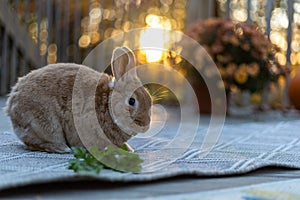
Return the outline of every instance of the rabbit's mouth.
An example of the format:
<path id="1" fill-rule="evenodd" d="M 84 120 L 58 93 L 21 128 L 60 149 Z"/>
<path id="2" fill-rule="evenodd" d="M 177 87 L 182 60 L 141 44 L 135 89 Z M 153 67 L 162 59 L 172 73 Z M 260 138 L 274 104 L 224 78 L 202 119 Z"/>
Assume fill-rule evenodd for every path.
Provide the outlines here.
<path id="1" fill-rule="evenodd" d="M 139 133 L 143 133 L 147 131 L 149 129 L 150 125 L 148 123 L 145 127 L 144 122 L 144 121 L 138 119 L 134 119 L 131 123 L 125 125 L 119 121 L 117 120 L 115 120 L 115 122 L 120 129 L 128 135 L 133 136 L 137 135 Z"/>
<path id="2" fill-rule="evenodd" d="M 145 132 L 149 129 L 150 125 L 150 123 L 145 123 L 145 120 L 144 119 L 140 119 L 136 118 L 134 121 L 134 122 L 137 126 L 138 128 L 139 126 L 139 132 L 145 133 L 143 132 Z"/>
<path id="3" fill-rule="evenodd" d="M 128 124 L 121 121 L 115 119 L 114 122 L 118 127 L 120 129 L 126 134 L 130 136 L 134 136 L 137 135 L 138 131 L 137 133 L 129 124 L 129 126 L 124 124 Z"/>

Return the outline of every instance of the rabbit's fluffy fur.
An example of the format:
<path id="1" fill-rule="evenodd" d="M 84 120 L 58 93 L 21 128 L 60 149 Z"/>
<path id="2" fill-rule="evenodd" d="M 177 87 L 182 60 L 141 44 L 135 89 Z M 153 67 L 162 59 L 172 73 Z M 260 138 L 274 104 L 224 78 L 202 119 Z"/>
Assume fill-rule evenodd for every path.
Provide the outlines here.
<path id="1" fill-rule="evenodd" d="M 112 70 L 119 87 L 113 88 L 114 78 L 106 74 L 97 72 L 85 66 L 81 65 L 66 63 L 52 64 L 34 71 L 19 79 L 17 84 L 13 88 L 7 102 L 6 112 L 11 119 L 15 134 L 31 149 L 52 152 L 64 153 L 70 151 L 70 147 L 75 146 L 96 146 L 103 148 L 110 143 L 120 146 L 131 137 L 131 133 L 143 132 L 149 129 L 151 100 L 150 96 L 146 90 L 142 87 L 136 87 L 141 84 L 134 71 L 133 75 L 125 74 L 130 69 L 135 69 L 135 60 L 134 55 L 128 48 L 120 47 L 113 52 L 112 65 Z M 90 126 L 101 126 L 104 136 L 99 133 L 84 133 L 84 142 L 82 135 L 79 136 L 74 119 L 74 102 L 72 98 L 74 87 L 74 83 L 79 70 L 83 76 L 81 86 L 83 97 L 79 97 L 79 101 L 87 101 L 84 97 L 91 89 L 89 83 L 96 82 L 96 89 L 94 100 L 95 110 L 87 111 L 86 114 L 92 113 L 96 113 L 98 122 L 93 122 L 86 124 L 79 124 L 81 130 L 89 130 Z M 131 106 L 125 103 L 130 97 L 134 97 L 138 105 Z M 126 119 L 126 112 L 130 114 L 130 119 Z M 113 98 L 111 96 L 114 89 L 116 94 Z M 128 91 L 133 88 L 138 88 L 134 91 Z M 117 116 L 112 118 L 112 113 Z"/>

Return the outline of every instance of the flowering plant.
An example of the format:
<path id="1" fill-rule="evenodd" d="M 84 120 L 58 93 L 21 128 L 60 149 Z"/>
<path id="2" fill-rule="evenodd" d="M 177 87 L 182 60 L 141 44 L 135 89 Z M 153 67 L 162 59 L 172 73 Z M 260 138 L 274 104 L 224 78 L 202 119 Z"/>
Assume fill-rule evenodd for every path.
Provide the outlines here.
<path id="1" fill-rule="evenodd" d="M 211 18 L 213 19 L 201 20 L 196 22 L 187 28 L 186 35 L 187 35 L 195 40 L 205 48 L 216 64 L 223 79 L 227 91 L 233 88 L 241 90 L 247 90 L 254 94 L 260 94 L 267 84 L 272 81 L 276 81 L 280 75 L 284 74 L 283 67 L 278 62 L 275 55 L 281 50 L 270 42 L 270 41 L 265 34 L 258 30 L 256 26 L 242 23 L 235 23 L 229 20 Z"/>

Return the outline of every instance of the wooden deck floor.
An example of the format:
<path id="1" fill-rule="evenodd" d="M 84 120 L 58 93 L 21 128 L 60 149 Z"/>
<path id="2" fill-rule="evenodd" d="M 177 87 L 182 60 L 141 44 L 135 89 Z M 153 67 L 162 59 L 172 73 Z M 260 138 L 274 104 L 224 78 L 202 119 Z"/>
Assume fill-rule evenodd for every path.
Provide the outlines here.
<path id="1" fill-rule="evenodd" d="M 168 200 L 168 195 L 176 195 L 183 194 L 188 199 L 190 193 L 198 192 L 215 191 L 216 193 L 221 189 L 231 188 L 256 184 L 300 178 L 300 170 L 296 170 L 281 168 L 265 168 L 247 174 L 236 176 L 214 177 L 198 177 L 184 176 L 161 180 L 159 181 L 139 183 L 119 183 L 96 181 L 59 182 L 53 182 L 55 183 L 34 185 L 18 188 L 14 188 L 0 192 L 0 198 L 8 197 L 12 198 L 33 199 L 86 199 L 142 199 L 147 198 L 151 199 L 157 197 L 164 197 Z M 11 127 L 8 119 L 1 109 L 0 116 L 0 131 L 11 131 Z M 0 99 L 0 107 L 5 106 L 5 99 Z M 198 199 L 202 199 L 200 195 Z"/>

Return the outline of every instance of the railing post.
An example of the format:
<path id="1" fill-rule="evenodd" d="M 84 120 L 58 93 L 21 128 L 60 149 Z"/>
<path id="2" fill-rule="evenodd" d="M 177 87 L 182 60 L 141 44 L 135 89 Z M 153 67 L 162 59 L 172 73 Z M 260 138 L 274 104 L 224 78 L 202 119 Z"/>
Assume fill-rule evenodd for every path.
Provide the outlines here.
<path id="1" fill-rule="evenodd" d="M 62 53 L 62 60 L 60 61 L 67 62 L 68 60 L 67 50 L 69 45 L 69 44 L 70 24 L 70 19 L 69 17 L 70 13 L 69 9 L 70 5 L 70 1 L 68 0 L 64 0 L 63 11 L 64 18 L 65 22 L 65 24 L 68 24 L 68 26 L 63 28 L 63 38 L 61 50 L 62 50 L 61 55 Z"/>
<path id="2" fill-rule="evenodd" d="M 74 53 L 73 57 L 74 62 L 80 63 L 82 62 L 81 58 L 81 54 L 79 45 L 78 44 L 78 39 L 80 39 L 76 37 L 81 35 L 81 12 L 82 2 L 79 0 L 75 0 L 74 7 L 74 12 L 73 10 L 74 14 L 79 7 L 80 11 L 79 13 L 78 11 L 74 17 L 74 22 L 73 27 L 74 25 L 74 30 L 73 39 L 75 47 L 77 47 L 78 48 L 74 48 Z"/>
<path id="3" fill-rule="evenodd" d="M 273 0 L 267 0 L 266 7 L 266 33 L 268 36 L 269 37 L 270 37 L 271 27 L 270 23 L 272 14 L 273 6 Z"/>
<path id="4" fill-rule="evenodd" d="M 252 22 L 251 11 L 252 7 L 251 4 L 251 0 L 247 0 L 247 24 L 250 24 Z"/>
<path id="5" fill-rule="evenodd" d="M 287 12 L 288 16 L 288 23 L 289 21 L 287 32 L 287 45 L 286 60 L 289 65 L 291 63 L 290 59 L 291 51 L 291 46 L 293 31 L 293 16 L 294 12 L 293 5 L 293 0 L 288 0 Z"/>
<path id="6" fill-rule="evenodd" d="M 2 23 L 6 32 L 7 32 L 10 37 L 14 39 L 15 45 L 16 45 L 21 49 L 24 54 L 24 58 L 36 67 L 40 66 L 40 57 L 36 57 L 35 51 L 39 51 L 39 47 L 37 45 L 30 41 L 30 36 L 29 38 L 28 32 L 25 26 L 17 21 L 16 19 L 15 21 L 16 15 L 11 10 L 9 6 L 9 2 L 7 1 L 2 1 L 0 0 L 0 20 Z M 24 1 L 27 2 L 29 1 Z"/>
<path id="7" fill-rule="evenodd" d="M 226 19 L 230 19 L 231 18 L 230 13 L 231 12 L 230 8 L 231 0 L 227 0 L 225 6 L 226 4 L 226 16 L 225 14 L 226 18 Z"/>
<path id="8" fill-rule="evenodd" d="M 9 85 L 12 86 L 16 82 L 18 74 L 17 73 L 17 68 L 18 68 L 17 64 L 18 54 L 16 45 L 13 40 L 12 42 L 13 44 L 12 46 L 10 62 L 10 81 Z"/>
<path id="9" fill-rule="evenodd" d="M 215 9 L 216 5 L 217 2 L 214 0 L 209 0 L 208 7 L 208 16 L 210 17 L 214 17 L 215 13 Z"/>
<path id="10" fill-rule="evenodd" d="M 186 26 L 188 26 L 197 20 L 202 19 L 211 18 L 209 17 L 214 17 L 213 15 L 214 13 L 216 1 L 214 0 L 189 0 L 190 1 L 187 1 L 186 11 L 187 9 L 186 16 Z"/>
<path id="11" fill-rule="evenodd" d="M 8 49 L 9 45 L 8 42 L 9 39 L 7 31 L 4 29 L 3 43 L 2 50 L 2 62 L 0 63 L 1 65 L 1 80 L 0 95 L 3 95 L 7 93 L 8 82 L 9 76 L 9 67 L 7 62 L 8 60 Z"/>
<path id="12" fill-rule="evenodd" d="M 293 17 L 294 13 L 293 4 L 293 0 L 288 0 L 287 5 L 288 22 L 289 22 L 287 30 L 287 45 L 286 58 L 286 62 L 287 66 L 291 67 L 291 57 L 290 59 L 291 53 L 291 46 L 293 31 Z M 290 79 L 290 77 L 291 76 L 287 75 L 285 81 L 284 93 L 283 100 L 283 105 L 285 106 L 289 106 L 290 104 L 289 98 L 288 95 L 288 91 Z"/>
<path id="13" fill-rule="evenodd" d="M 55 42 L 57 46 L 56 57 L 56 62 L 60 62 L 61 60 L 61 47 L 59 46 L 61 43 L 61 34 L 63 34 L 59 31 L 61 31 L 61 17 L 62 5 L 63 1 L 55 1 L 55 23 L 56 27 L 55 32 Z"/>
<path id="14" fill-rule="evenodd" d="M 36 7 L 36 15 L 37 31 L 36 39 L 37 41 L 37 46 L 38 48 L 36 52 L 35 51 L 36 57 L 40 57 L 40 35 L 41 25 L 40 27 L 41 23 L 41 18 L 42 10 L 41 12 L 42 6 L 42 0 L 36 0 L 34 3 Z"/>
<path id="15" fill-rule="evenodd" d="M 45 61 L 48 65 L 48 58 L 49 54 L 48 49 L 49 46 L 52 42 L 52 32 L 53 28 L 52 30 L 53 20 L 53 8 L 52 10 L 53 1 L 51 0 L 47 0 L 46 3 L 46 8 L 47 24 L 47 29 L 48 33 L 47 42 L 47 51 L 45 57 Z"/>

